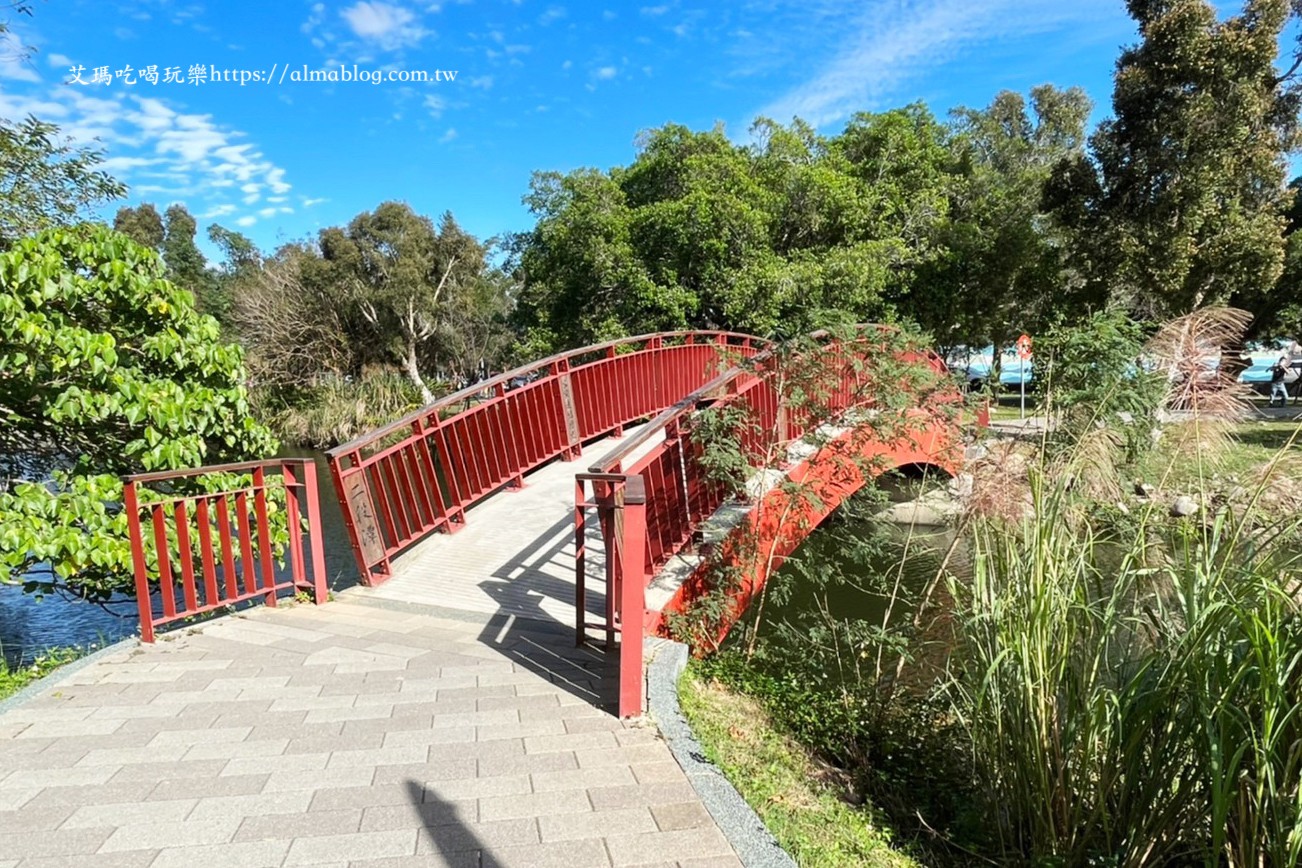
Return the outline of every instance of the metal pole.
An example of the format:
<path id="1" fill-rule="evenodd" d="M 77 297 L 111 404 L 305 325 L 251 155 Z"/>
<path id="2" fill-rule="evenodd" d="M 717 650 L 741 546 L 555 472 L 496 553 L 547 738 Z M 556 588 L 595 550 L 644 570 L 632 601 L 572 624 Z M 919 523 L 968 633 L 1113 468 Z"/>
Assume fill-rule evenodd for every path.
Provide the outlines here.
<path id="1" fill-rule="evenodd" d="M 1020 401 L 1020 418 L 1025 420 L 1025 360 L 1019 358 Z"/>

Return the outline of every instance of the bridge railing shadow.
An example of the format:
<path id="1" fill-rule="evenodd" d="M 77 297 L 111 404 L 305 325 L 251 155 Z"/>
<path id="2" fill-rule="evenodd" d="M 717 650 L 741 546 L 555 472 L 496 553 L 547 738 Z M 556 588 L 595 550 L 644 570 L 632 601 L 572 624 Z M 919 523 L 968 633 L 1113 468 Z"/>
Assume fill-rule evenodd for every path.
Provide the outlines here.
<path id="1" fill-rule="evenodd" d="M 576 646 L 574 623 L 560 621 L 542 606 L 548 597 L 573 605 L 575 585 L 538 570 L 536 558 L 541 555 L 550 561 L 566 549 L 567 543 L 553 543 L 562 526 L 572 534 L 572 519 L 553 524 L 531 545 L 512 558 L 487 581 L 480 583 L 481 589 L 498 603 L 499 610 L 486 624 L 478 637 L 481 643 L 497 650 L 519 668 L 537 674 L 576 698 L 613 713 L 617 707 L 618 659 L 591 643 Z M 590 615 L 604 612 L 604 593 L 588 593 L 585 608 Z M 574 560 L 562 558 L 563 565 L 572 570 Z"/>

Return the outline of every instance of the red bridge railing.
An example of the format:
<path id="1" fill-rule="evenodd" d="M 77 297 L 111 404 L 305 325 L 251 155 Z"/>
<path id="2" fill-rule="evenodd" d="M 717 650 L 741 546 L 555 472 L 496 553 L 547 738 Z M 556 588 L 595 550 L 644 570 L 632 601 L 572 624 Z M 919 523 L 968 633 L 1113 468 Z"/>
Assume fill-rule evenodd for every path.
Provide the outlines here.
<path id="1" fill-rule="evenodd" d="M 589 627 L 604 627 L 609 648 L 619 632 L 620 667 L 619 715 L 640 714 L 642 693 L 642 639 L 647 627 L 646 589 L 650 580 L 674 555 L 688 547 L 703 522 L 733 495 L 724 485 L 710 482 L 702 464 L 703 445 L 691 432 L 690 419 L 702 406 L 731 404 L 742 408 L 749 422 L 741 431 L 741 447 L 755 457 L 805 436 L 811 426 L 836 418 L 851 408 L 868 406 L 874 393 L 872 377 L 861 363 L 863 356 L 881 348 L 877 327 L 863 326 L 858 337 L 846 342 L 829 342 L 823 351 L 836 354 L 820 397 L 819 419 L 781 402 L 768 352 L 757 355 L 754 366 L 728 370 L 666 409 L 640 431 L 576 478 L 575 538 L 576 542 L 576 634 L 581 644 Z M 605 554 L 606 620 L 603 624 L 588 623 L 585 611 L 587 509 L 597 509 Z M 930 351 L 907 351 L 901 361 L 922 363 L 941 375 L 946 371 L 943 361 Z M 828 340 L 822 332 L 814 337 Z"/>
<path id="2" fill-rule="evenodd" d="M 273 607 L 283 591 L 310 591 L 316 603 L 325 602 L 328 594 L 315 464 L 308 459 L 274 459 L 180 470 L 137 474 L 124 477 L 124 499 L 135 576 L 142 642 L 153 642 L 155 628 L 260 597 Z M 157 584 L 160 611 L 155 611 L 151 586 Z M 277 560 L 288 557 L 289 573 L 277 569 Z"/>
<path id="3" fill-rule="evenodd" d="M 643 335 L 562 353 L 507 372 L 446 397 L 388 425 L 326 452 L 362 582 L 373 585 L 391 576 L 393 556 L 436 530 L 455 531 L 466 521 L 467 508 L 500 488 L 523 485 L 523 475 L 556 458 L 574 459 L 585 442 L 620 432 L 626 424 L 654 415 L 716 377 L 725 351 L 752 357 L 766 342 L 750 336 L 725 332 L 706 331 Z"/>

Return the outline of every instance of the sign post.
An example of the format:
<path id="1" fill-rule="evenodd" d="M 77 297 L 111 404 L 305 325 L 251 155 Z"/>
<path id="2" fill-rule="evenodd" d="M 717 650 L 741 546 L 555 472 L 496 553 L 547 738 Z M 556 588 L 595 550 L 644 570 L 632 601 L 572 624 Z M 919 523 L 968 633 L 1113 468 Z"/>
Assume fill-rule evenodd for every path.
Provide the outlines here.
<path id="1" fill-rule="evenodd" d="M 1025 419 L 1026 364 L 1032 356 L 1031 338 L 1026 334 L 1022 334 L 1017 341 L 1016 346 L 1019 363 L 1020 401 L 1020 419 Z"/>

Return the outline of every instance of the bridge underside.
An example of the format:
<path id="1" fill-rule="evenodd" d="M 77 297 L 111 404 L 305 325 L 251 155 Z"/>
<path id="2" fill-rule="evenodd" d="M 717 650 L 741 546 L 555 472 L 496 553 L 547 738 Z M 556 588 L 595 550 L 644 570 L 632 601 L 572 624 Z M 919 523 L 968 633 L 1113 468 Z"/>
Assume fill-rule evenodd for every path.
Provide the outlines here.
<path id="1" fill-rule="evenodd" d="M 431 606 L 476 613 L 505 615 L 560 624 L 569 629 L 575 624 L 575 549 L 574 528 L 575 474 L 639 432 L 642 426 L 627 428 L 623 437 L 603 439 L 586 445 L 576 461 L 557 460 L 526 476 L 524 489 L 504 489 L 467 510 L 465 525 L 455 533 L 435 533 L 411 547 L 393 562 L 393 577 L 378 586 L 354 588 L 346 593 L 385 600 Z M 588 560 L 589 588 L 585 607 L 591 616 L 601 619 L 605 610 L 604 553 L 596 521 L 588 529 Z M 645 442 L 637 454 L 655 448 L 661 437 Z"/>

